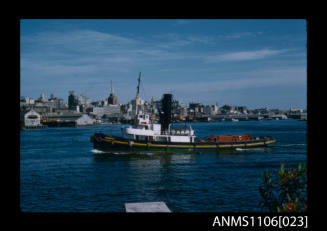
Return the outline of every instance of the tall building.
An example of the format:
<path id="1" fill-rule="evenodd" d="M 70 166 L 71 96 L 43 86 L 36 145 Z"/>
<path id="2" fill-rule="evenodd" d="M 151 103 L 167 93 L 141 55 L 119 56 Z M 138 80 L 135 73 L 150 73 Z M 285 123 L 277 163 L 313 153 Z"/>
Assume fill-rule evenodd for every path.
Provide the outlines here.
<path id="1" fill-rule="evenodd" d="M 68 102 L 68 107 L 69 109 L 73 109 L 74 106 L 75 108 L 78 104 L 78 98 L 75 94 L 74 91 L 69 91 Z"/>
<path id="2" fill-rule="evenodd" d="M 90 98 L 85 95 L 86 94 L 82 94 L 78 96 L 78 100 L 80 104 L 85 105 L 89 105 L 91 102 Z"/>
<path id="3" fill-rule="evenodd" d="M 144 111 L 144 105 L 145 101 L 139 97 L 138 97 L 135 99 L 131 100 L 132 108 L 132 113 L 134 117 L 137 114 L 143 113 Z"/>
<path id="4" fill-rule="evenodd" d="M 117 105 L 118 103 L 117 96 L 114 94 L 113 89 L 112 80 L 111 82 L 111 92 L 108 98 L 108 104 Z"/>

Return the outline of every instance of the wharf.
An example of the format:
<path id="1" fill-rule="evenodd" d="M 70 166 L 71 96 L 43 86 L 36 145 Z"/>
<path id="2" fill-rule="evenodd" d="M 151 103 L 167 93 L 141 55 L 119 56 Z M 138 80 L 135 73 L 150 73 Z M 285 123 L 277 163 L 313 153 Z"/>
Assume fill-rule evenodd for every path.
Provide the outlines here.
<path id="1" fill-rule="evenodd" d="M 76 122 L 74 121 L 44 121 L 43 124 L 45 124 L 49 127 L 69 127 L 76 126 Z"/>
<path id="2" fill-rule="evenodd" d="M 167 213 L 171 212 L 167 206 L 164 202 L 141 202 L 139 203 L 125 203 L 125 208 L 126 212 L 152 212 Z"/>
<path id="3" fill-rule="evenodd" d="M 32 126 L 21 126 L 21 129 L 24 130 L 37 129 L 41 129 L 49 127 L 46 125 L 34 125 Z"/>

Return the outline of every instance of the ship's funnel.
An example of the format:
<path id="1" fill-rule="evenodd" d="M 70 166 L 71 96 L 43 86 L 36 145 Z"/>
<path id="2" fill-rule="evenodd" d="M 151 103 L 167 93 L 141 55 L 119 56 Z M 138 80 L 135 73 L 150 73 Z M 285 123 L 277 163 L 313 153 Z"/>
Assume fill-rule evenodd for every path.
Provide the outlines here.
<path id="1" fill-rule="evenodd" d="M 170 124 L 172 120 L 172 94 L 164 94 L 162 99 L 161 102 L 162 106 L 160 112 L 160 118 L 161 130 L 164 131 L 168 129 Z"/>

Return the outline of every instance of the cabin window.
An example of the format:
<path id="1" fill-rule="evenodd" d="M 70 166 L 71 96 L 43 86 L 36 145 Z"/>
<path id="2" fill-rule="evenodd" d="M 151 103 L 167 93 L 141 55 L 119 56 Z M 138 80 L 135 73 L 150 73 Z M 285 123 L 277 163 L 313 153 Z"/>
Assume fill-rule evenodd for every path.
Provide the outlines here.
<path id="1" fill-rule="evenodd" d="M 136 139 L 137 141 L 141 140 L 145 140 L 145 136 L 137 135 L 136 134 Z"/>
<path id="2" fill-rule="evenodd" d="M 167 140 L 167 138 L 165 137 L 157 137 L 157 140 L 162 142 L 166 142 Z"/>
<path id="3" fill-rule="evenodd" d="M 126 137 L 132 139 L 134 139 L 134 135 L 132 134 L 127 134 Z"/>
<path id="4" fill-rule="evenodd" d="M 29 115 L 28 118 L 30 119 L 34 119 L 39 118 L 35 115 Z"/>
<path id="5" fill-rule="evenodd" d="M 146 136 L 139 135 L 138 137 L 137 135 L 138 139 L 139 140 L 146 140 Z"/>

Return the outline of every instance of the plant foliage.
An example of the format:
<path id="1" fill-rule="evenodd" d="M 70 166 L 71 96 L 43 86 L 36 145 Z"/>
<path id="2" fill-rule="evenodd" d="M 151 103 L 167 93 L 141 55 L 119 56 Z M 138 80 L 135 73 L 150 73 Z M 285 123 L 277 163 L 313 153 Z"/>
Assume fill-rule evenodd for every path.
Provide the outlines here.
<path id="1" fill-rule="evenodd" d="M 267 210 L 270 212 L 303 212 L 307 211 L 307 170 L 305 164 L 299 164 L 297 169 L 285 169 L 285 164 L 281 164 L 279 171 L 273 175 L 266 169 L 263 176 L 263 184 L 259 188 L 260 194 L 262 198 L 259 205 L 263 210 Z"/>

